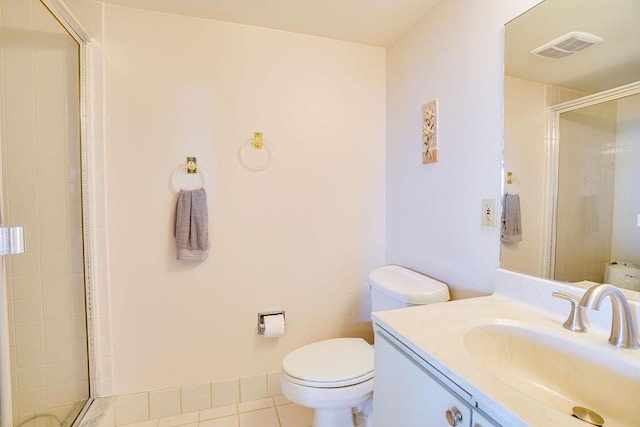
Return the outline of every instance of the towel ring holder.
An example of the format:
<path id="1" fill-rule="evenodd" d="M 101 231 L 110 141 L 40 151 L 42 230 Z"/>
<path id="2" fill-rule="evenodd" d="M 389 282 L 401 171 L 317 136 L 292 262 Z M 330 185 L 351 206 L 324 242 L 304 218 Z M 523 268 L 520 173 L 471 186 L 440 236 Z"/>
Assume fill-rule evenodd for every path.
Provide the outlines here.
<path id="1" fill-rule="evenodd" d="M 272 163 L 274 155 L 274 149 L 272 145 L 263 138 L 262 132 L 254 132 L 253 137 L 240 145 L 238 152 L 238 158 L 243 167 L 250 171 L 256 172 L 264 170 Z"/>
<path id="2" fill-rule="evenodd" d="M 187 164 L 183 164 L 174 169 L 171 178 L 171 182 L 173 189 L 177 192 L 184 189 L 178 183 L 178 177 L 181 171 L 186 175 L 197 175 L 199 178 L 199 187 L 206 188 L 208 180 L 208 175 L 201 166 L 198 165 L 197 172 L 189 172 L 191 166 Z"/>
<path id="3" fill-rule="evenodd" d="M 508 172 L 507 177 L 505 181 L 505 192 L 509 194 L 519 194 L 520 192 L 520 183 L 519 179 L 514 176 L 512 172 Z M 513 190 L 513 186 L 515 186 L 515 193 Z"/>

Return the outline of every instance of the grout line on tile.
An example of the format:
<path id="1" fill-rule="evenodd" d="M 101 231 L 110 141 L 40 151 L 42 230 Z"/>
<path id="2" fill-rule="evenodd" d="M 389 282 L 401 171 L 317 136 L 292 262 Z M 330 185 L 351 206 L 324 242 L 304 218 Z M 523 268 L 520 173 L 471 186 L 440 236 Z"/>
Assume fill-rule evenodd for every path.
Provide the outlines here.
<path id="1" fill-rule="evenodd" d="M 144 394 L 146 395 L 147 405 L 147 419 L 150 420 L 151 420 L 151 411 L 150 398 L 150 394 L 151 393 L 147 392 Z M 158 421 L 159 423 L 159 418 Z"/>
<path id="2" fill-rule="evenodd" d="M 282 426 L 282 420 L 280 417 L 279 411 L 277 410 L 277 406 L 274 398 L 272 398 L 274 404 L 274 408 L 276 415 L 277 420 L 278 422 L 278 426 Z"/>
<path id="3" fill-rule="evenodd" d="M 274 402 L 272 398 L 264 398 L 262 399 L 257 399 L 250 401 L 243 402 L 238 405 L 238 412 L 241 413 L 255 412 L 256 411 L 271 408 L 275 408 Z M 270 400 L 270 404 L 268 403 Z"/>
<path id="4" fill-rule="evenodd" d="M 210 381 L 209 384 L 209 392 L 210 402 L 209 406 L 210 408 L 214 408 L 213 401 L 213 391 L 214 393 L 213 386 L 213 381 Z"/>

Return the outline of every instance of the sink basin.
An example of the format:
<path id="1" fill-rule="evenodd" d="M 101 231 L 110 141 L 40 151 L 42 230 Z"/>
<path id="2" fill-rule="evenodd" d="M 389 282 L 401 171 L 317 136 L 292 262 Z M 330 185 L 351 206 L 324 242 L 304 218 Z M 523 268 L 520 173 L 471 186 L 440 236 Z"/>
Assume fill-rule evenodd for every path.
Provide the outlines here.
<path id="1" fill-rule="evenodd" d="M 640 365 L 639 350 L 621 350 L 605 343 L 601 345 L 587 339 L 581 334 L 569 333 L 561 328 L 556 329 L 509 320 L 493 320 L 471 327 L 464 336 L 464 346 L 467 352 L 480 366 L 498 379 L 533 399 L 564 414 L 571 415 L 573 407 L 580 406 L 596 412 L 605 419 L 605 426 L 638 426 L 640 418 Z"/>

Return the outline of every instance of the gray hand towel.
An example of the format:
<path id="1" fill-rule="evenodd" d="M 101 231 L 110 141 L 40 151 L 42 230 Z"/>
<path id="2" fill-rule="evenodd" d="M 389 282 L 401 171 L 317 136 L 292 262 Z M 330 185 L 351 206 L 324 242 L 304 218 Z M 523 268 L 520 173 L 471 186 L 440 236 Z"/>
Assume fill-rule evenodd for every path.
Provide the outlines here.
<path id="1" fill-rule="evenodd" d="M 176 241 L 177 253 L 177 259 L 180 260 L 194 262 L 204 261 L 208 255 L 209 244 L 208 233 L 208 217 L 207 200 L 205 190 L 203 188 L 195 190 L 180 190 L 177 200 L 175 218 L 175 226 L 174 233 Z"/>
<path id="2" fill-rule="evenodd" d="M 519 195 L 506 193 L 503 198 L 502 224 L 501 229 L 501 240 L 505 243 L 513 243 L 522 241 L 522 229 L 520 203 Z"/>

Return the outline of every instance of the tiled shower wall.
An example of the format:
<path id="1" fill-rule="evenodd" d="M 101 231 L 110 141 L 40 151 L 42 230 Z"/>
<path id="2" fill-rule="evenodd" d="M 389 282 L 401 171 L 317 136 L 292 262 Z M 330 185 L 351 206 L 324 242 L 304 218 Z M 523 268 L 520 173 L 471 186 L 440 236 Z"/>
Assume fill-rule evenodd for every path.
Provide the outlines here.
<path id="1" fill-rule="evenodd" d="M 563 281 L 576 282 L 584 280 L 603 282 L 606 263 L 610 260 L 612 235 L 616 154 L 617 111 L 615 102 L 608 102 L 562 114 L 560 130 L 558 199 L 557 216 L 557 231 L 555 279 Z"/>

